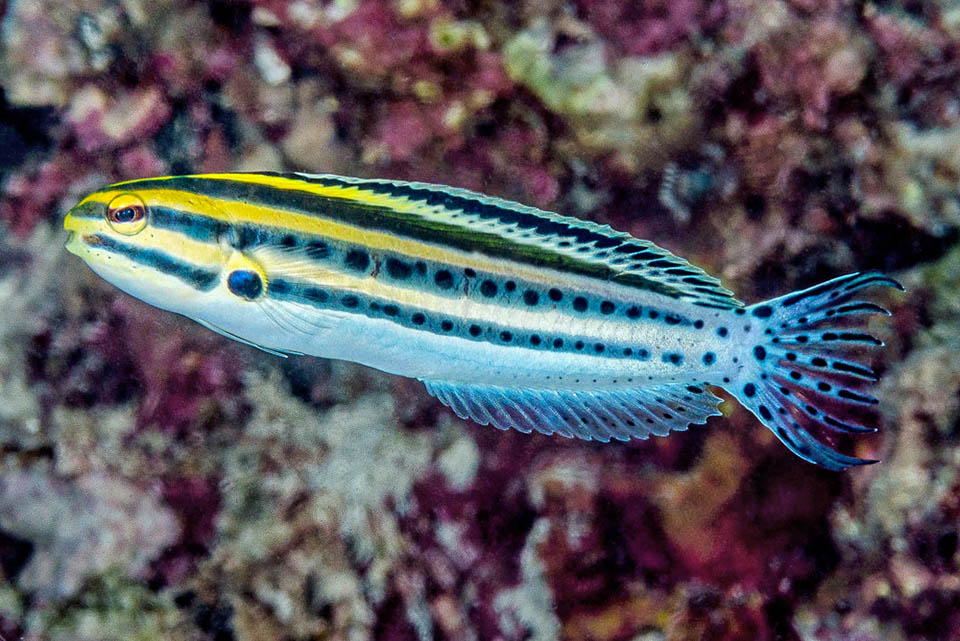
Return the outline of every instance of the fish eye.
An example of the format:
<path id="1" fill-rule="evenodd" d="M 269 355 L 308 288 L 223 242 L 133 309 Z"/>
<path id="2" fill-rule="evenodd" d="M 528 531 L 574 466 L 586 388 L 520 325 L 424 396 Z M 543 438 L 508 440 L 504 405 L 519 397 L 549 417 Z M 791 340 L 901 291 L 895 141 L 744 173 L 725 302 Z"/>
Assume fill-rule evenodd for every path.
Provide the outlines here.
<path id="1" fill-rule="evenodd" d="M 113 230 L 125 235 L 133 235 L 141 231 L 146 225 L 146 205 L 139 197 L 133 194 L 128 193 L 118 195 L 109 202 L 106 212 L 106 219 Z"/>

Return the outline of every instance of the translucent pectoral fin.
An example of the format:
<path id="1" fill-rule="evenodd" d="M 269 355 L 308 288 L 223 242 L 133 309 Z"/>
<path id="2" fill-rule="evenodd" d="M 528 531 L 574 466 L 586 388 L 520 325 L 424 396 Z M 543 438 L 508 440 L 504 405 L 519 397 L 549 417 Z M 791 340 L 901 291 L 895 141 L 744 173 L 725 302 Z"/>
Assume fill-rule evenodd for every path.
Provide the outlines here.
<path id="1" fill-rule="evenodd" d="M 260 308 L 277 327 L 287 333 L 304 338 L 314 337 L 325 330 L 329 330 L 335 323 L 337 319 L 336 315 L 331 311 L 317 309 L 307 305 L 280 302 L 267 299 L 260 303 Z"/>
<path id="2" fill-rule="evenodd" d="M 514 429 L 526 433 L 533 431 L 597 441 L 645 439 L 650 435 L 666 436 L 672 431 L 686 430 L 689 424 L 704 424 L 709 416 L 720 415 L 716 408 L 720 399 L 699 385 L 672 385 L 643 389 L 577 391 L 503 387 L 425 380 L 428 392 L 454 411 L 459 417 L 503 429 Z"/>
<path id="3" fill-rule="evenodd" d="M 275 356 L 286 358 L 290 355 L 302 355 L 302 353 L 288 350 L 276 350 L 238 336 L 206 321 L 196 319 L 198 323 L 202 325 L 208 329 L 228 338 L 260 350 Z"/>

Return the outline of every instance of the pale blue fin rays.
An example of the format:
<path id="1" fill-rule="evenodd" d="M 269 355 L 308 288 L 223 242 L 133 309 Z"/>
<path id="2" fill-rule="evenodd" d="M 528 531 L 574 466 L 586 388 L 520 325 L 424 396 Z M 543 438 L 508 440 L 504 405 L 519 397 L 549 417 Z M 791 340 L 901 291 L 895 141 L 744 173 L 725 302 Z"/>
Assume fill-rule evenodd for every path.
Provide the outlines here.
<path id="1" fill-rule="evenodd" d="M 502 429 L 513 429 L 526 433 L 534 431 L 603 442 L 614 440 L 646 439 L 649 435 L 666 436 L 672 431 L 683 431 L 691 424 L 702 424 L 711 416 L 720 415 L 716 408 L 720 399 L 699 385 L 669 385 L 646 389 L 583 391 L 513 388 L 424 380 L 427 390 L 460 417 Z"/>

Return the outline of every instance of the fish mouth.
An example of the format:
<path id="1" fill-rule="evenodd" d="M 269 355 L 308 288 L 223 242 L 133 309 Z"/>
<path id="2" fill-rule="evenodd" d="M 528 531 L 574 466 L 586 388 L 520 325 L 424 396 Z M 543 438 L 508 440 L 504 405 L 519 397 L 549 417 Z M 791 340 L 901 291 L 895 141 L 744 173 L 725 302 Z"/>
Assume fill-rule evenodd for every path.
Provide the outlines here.
<path id="1" fill-rule="evenodd" d="M 88 256 L 91 248 L 102 244 L 98 236 L 86 234 L 82 234 L 76 231 L 70 231 L 69 236 L 64 248 L 69 252 L 82 258 Z"/>
<path id="2" fill-rule="evenodd" d="M 89 256 L 90 250 L 102 244 L 98 235 L 87 233 L 90 231 L 88 221 L 80 219 L 72 215 L 72 211 L 68 213 L 63 222 L 63 227 L 68 233 L 68 237 L 64 248 L 69 252 L 82 258 Z"/>
<path id="3" fill-rule="evenodd" d="M 78 234 L 70 230 L 67 241 L 65 244 L 65 249 L 69 252 L 75 255 L 79 255 L 79 251 L 81 247 L 81 241 Z"/>
<path id="4" fill-rule="evenodd" d="M 68 213 L 63 222 L 63 227 L 68 233 L 67 241 L 65 244 L 65 249 L 69 252 L 75 255 L 79 255 L 82 245 L 79 235 L 74 224 L 75 221 L 73 217 Z"/>

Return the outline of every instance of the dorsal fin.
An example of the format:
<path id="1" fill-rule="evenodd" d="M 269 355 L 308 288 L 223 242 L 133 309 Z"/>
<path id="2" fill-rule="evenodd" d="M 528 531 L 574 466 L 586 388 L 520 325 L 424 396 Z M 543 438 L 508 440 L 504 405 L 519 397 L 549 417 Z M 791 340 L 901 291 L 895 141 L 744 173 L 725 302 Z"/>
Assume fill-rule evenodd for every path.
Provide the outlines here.
<path id="1" fill-rule="evenodd" d="M 354 178 L 331 175 L 292 174 L 286 176 L 308 182 L 356 188 L 359 192 L 370 192 L 390 199 L 390 205 L 418 218 L 428 225 L 460 228 L 464 231 L 498 236 L 511 243 L 548 251 L 574 263 L 589 263 L 609 268 L 612 281 L 628 285 L 644 281 L 656 283 L 661 293 L 717 308 L 735 308 L 743 305 L 719 281 L 698 267 L 647 240 L 642 240 L 608 226 L 544 211 L 540 209 L 458 188 L 426 183 Z"/>

